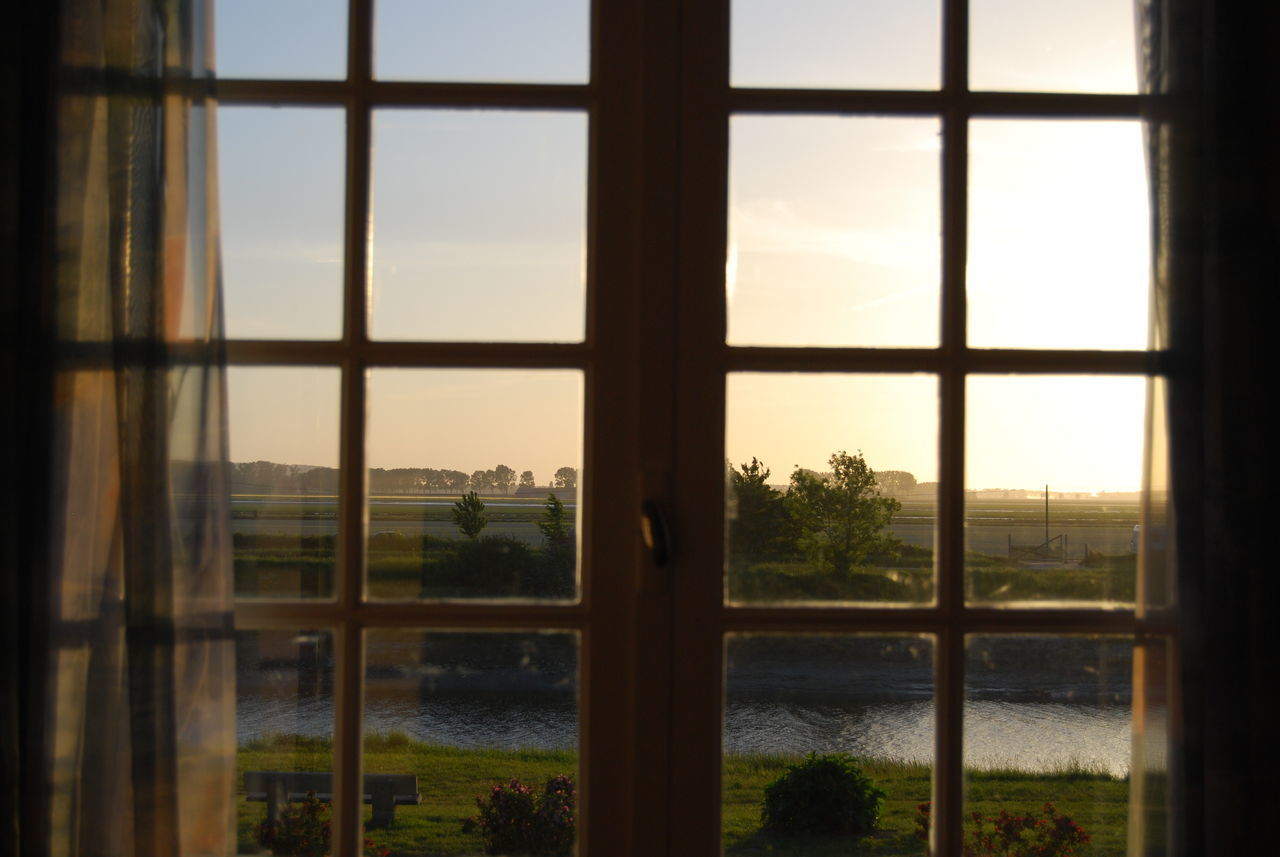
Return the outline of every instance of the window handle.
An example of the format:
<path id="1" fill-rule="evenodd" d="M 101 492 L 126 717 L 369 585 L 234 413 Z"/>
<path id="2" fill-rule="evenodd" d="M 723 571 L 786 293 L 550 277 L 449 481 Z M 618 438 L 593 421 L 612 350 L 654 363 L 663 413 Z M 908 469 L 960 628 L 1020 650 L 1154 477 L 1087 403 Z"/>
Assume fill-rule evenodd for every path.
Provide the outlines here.
<path id="1" fill-rule="evenodd" d="M 671 549 L 671 540 L 666 518 L 661 505 L 656 500 L 647 500 L 642 503 L 641 518 L 641 527 L 644 543 L 649 550 L 654 563 L 658 567 L 663 567 L 669 562 Z"/>

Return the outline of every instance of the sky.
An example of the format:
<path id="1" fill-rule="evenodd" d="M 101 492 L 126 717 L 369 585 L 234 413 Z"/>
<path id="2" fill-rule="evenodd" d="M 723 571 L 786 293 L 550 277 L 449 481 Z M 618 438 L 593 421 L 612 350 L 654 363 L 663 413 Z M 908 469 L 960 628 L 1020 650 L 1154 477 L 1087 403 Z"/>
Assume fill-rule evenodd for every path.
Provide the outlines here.
<path id="1" fill-rule="evenodd" d="M 588 117 L 572 111 L 383 110 L 373 115 L 370 335 L 383 339 L 573 342 L 584 336 Z M 930 347 L 939 343 L 940 123 L 932 118 L 735 116 L 731 118 L 726 293 L 729 344 Z M 979 347 L 1144 348 L 1147 340 L 1148 216 L 1141 126 L 1123 121 L 975 120 L 970 126 L 969 342 Z M 341 334 L 344 115 L 332 107 L 222 107 L 217 117 L 227 333 L 232 338 L 330 339 Z M 372 466 L 532 469 L 543 484 L 558 467 L 582 462 L 582 382 L 578 372 L 382 371 L 371 376 L 367 459 Z M 969 382 L 966 483 L 975 488 L 1135 489 L 1140 485 L 1144 383 L 1138 378 L 973 378 Z M 727 379 L 726 455 L 737 464 L 759 456 L 782 483 L 794 465 L 823 470 L 832 452 L 861 450 L 874 469 L 908 470 L 923 482 L 937 479 L 937 383 L 929 376 L 741 375 Z M 731 81 L 740 86 L 935 88 L 941 80 L 937 0 L 736 0 L 731 17 Z M 386 79 L 582 83 L 588 78 L 588 0 L 380 0 L 375 7 L 375 74 Z M 974 89 L 1135 92 L 1133 0 L 971 0 L 971 83 Z M 337 461 L 338 373 L 329 370 L 234 367 L 230 372 L 231 458 L 333 466 Z M 217 73 L 227 77 L 344 77 L 345 8 L 334 0 L 219 0 L 215 33 Z"/>

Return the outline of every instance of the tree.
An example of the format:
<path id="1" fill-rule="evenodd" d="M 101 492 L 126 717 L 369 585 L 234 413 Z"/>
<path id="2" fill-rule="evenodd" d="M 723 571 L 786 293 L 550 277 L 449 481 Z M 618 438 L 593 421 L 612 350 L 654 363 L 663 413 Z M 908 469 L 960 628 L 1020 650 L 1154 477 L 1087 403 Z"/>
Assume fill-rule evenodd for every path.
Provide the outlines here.
<path id="1" fill-rule="evenodd" d="M 475 491 L 471 491 L 454 504 L 452 512 L 455 523 L 464 535 L 473 540 L 477 539 L 480 533 L 488 523 L 485 505 L 479 498 Z"/>
<path id="2" fill-rule="evenodd" d="M 488 492 L 492 484 L 492 471 L 476 470 L 472 474 L 469 480 L 469 487 L 473 493 L 480 492 Z"/>
<path id="3" fill-rule="evenodd" d="M 783 494 L 766 483 L 772 471 L 754 457 L 749 464 L 744 463 L 739 470 L 730 465 L 730 475 L 733 492 L 734 507 L 729 525 L 729 551 L 731 555 L 759 558 L 789 553 L 794 541 L 794 529 L 784 504 Z"/>
<path id="4" fill-rule="evenodd" d="M 840 450 L 829 458 L 832 473 L 820 475 L 799 468 L 793 473 L 784 504 L 799 529 L 797 545 L 815 567 L 847 577 L 855 566 L 863 565 L 873 553 L 894 551 L 901 544 L 897 538 L 884 532 L 901 505 L 897 500 L 879 495 L 874 471 L 866 463 L 861 453 L 852 456 Z"/>
<path id="5" fill-rule="evenodd" d="M 535 481 L 533 471 L 527 470 L 520 474 L 519 485 L 522 488 L 528 487 L 530 488 L 535 487 Z"/>
<path id="6" fill-rule="evenodd" d="M 577 472 L 576 468 L 566 466 L 560 468 L 555 472 L 554 483 L 554 487 L 565 489 L 575 489 L 577 485 Z"/>
<path id="7" fill-rule="evenodd" d="M 903 471 L 892 470 L 876 472 L 876 478 L 880 491 L 887 496 L 900 497 L 909 492 L 917 486 L 917 481 L 913 474 Z"/>
<path id="8" fill-rule="evenodd" d="M 493 486 L 504 494 L 509 494 L 514 486 L 516 478 L 516 472 L 511 468 L 503 464 L 498 464 L 492 472 L 494 474 L 493 481 Z"/>
<path id="9" fill-rule="evenodd" d="M 572 540 L 572 526 L 562 501 L 553 493 L 549 493 L 544 505 L 543 520 L 538 522 L 537 526 L 547 543 L 547 547 L 553 549 L 562 549 L 568 546 Z"/>

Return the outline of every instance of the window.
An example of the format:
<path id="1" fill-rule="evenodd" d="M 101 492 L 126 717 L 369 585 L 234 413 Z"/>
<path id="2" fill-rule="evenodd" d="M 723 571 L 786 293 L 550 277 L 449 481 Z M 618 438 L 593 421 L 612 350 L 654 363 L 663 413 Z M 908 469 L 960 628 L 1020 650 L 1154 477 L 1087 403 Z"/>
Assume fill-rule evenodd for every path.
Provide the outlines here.
<path id="1" fill-rule="evenodd" d="M 527 21 L 522 3 L 482 15 L 428 18 L 428 6 L 354 1 L 309 11 L 297 55 L 235 42 L 273 23 L 256 4 L 222 4 L 219 65 L 234 462 L 268 455 L 236 449 L 236 428 L 260 417 L 263 450 L 274 426 L 289 425 L 279 458 L 309 451 L 286 476 L 300 500 L 244 499 L 242 522 L 265 510 L 291 532 L 292 559 L 240 557 L 242 657 L 265 685 L 283 661 L 302 688 L 331 685 L 335 816 L 349 846 L 358 824 L 362 739 L 399 721 L 370 718 L 377 699 L 407 692 L 391 678 L 417 675 L 420 708 L 429 670 L 497 650 L 577 693 L 567 745 L 579 748 L 583 845 L 589 853 L 714 853 L 723 846 L 725 712 L 755 648 L 777 656 L 776 671 L 825 663 L 837 681 L 872 674 L 915 680 L 937 850 L 958 853 L 971 755 L 985 722 L 978 686 L 1044 690 L 1069 671 L 1101 719 L 1133 720 L 1143 747 L 1157 754 L 1173 628 L 1157 576 L 1155 506 L 1143 510 L 1144 566 L 1100 571 L 1086 592 L 1057 586 L 1086 556 L 1045 532 L 1041 573 L 1017 597 L 983 580 L 979 488 L 1037 488 L 980 481 L 1013 456 L 1075 471 L 1117 449 L 1132 481 L 1082 475 L 1088 488 L 1157 486 L 1163 468 L 1152 446 L 1142 462 L 1143 420 L 1162 406 L 1158 371 L 1147 348 L 1142 119 L 1149 100 L 1125 71 L 1132 35 L 1081 81 L 1069 57 L 1086 36 L 1003 3 L 885 4 L 873 24 L 833 4 L 695 3 L 562 3 Z M 832 454 L 863 449 L 872 468 L 898 448 L 936 489 L 919 491 L 918 569 L 880 568 L 874 590 L 750 588 L 758 564 L 725 562 L 736 497 L 725 483 L 756 443 L 790 454 L 780 435 L 799 423 L 822 426 L 801 461 L 765 460 L 781 483 L 789 466 L 818 471 Z M 497 438 L 516 449 L 535 424 L 549 424 L 575 485 L 577 563 L 566 587 L 538 589 L 514 572 L 496 589 L 417 574 L 445 507 L 393 517 L 389 469 L 459 467 L 406 452 L 403 422 L 417 423 L 441 456 L 463 448 L 459 438 Z M 1044 72 L 1026 79 L 990 58 L 1031 49 L 1048 32 L 1066 69 L 1015 58 L 1011 67 Z M 643 500 L 655 501 L 650 528 L 670 536 L 670 564 L 645 551 L 638 522 Z M 1130 809 L 1163 800 L 1133 754 Z M 422 538 L 410 572 L 394 571 L 397 544 Z M 838 33 L 852 33 L 867 63 L 848 63 Z M 832 282 L 859 287 L 839 297 L 853 322 L 833 310 Z M 438 483 L 454 494 L 487 484 L 480 479 Z M 495 523 L 504 498 L 488 498 Z M 533 483 L 551 482 L 550 461 Z"/>

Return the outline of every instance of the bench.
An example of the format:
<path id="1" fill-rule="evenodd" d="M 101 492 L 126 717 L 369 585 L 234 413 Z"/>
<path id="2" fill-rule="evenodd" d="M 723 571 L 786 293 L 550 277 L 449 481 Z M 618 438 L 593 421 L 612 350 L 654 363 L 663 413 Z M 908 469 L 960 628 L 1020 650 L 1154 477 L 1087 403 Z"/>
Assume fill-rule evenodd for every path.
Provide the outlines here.
<path id="1" fill-rule="evenodd" d="M 267 805 L 267 822 L 278 822 L 281 805 L 304 800 L 309 792 L 314 792 L 316 799 L 326 803 L 332 803 L 332 772 L 319 772 L 246 771 L 243 779 L 248 801 L 265 801 Z M 394 821 L 395 805 L 419 805 L 422 799 L 417 787 L 417 776 L 412 774 L 366 774 L 363 779 L 363 803 L 373 805 L 370 827 L 385 827 Z"/>

